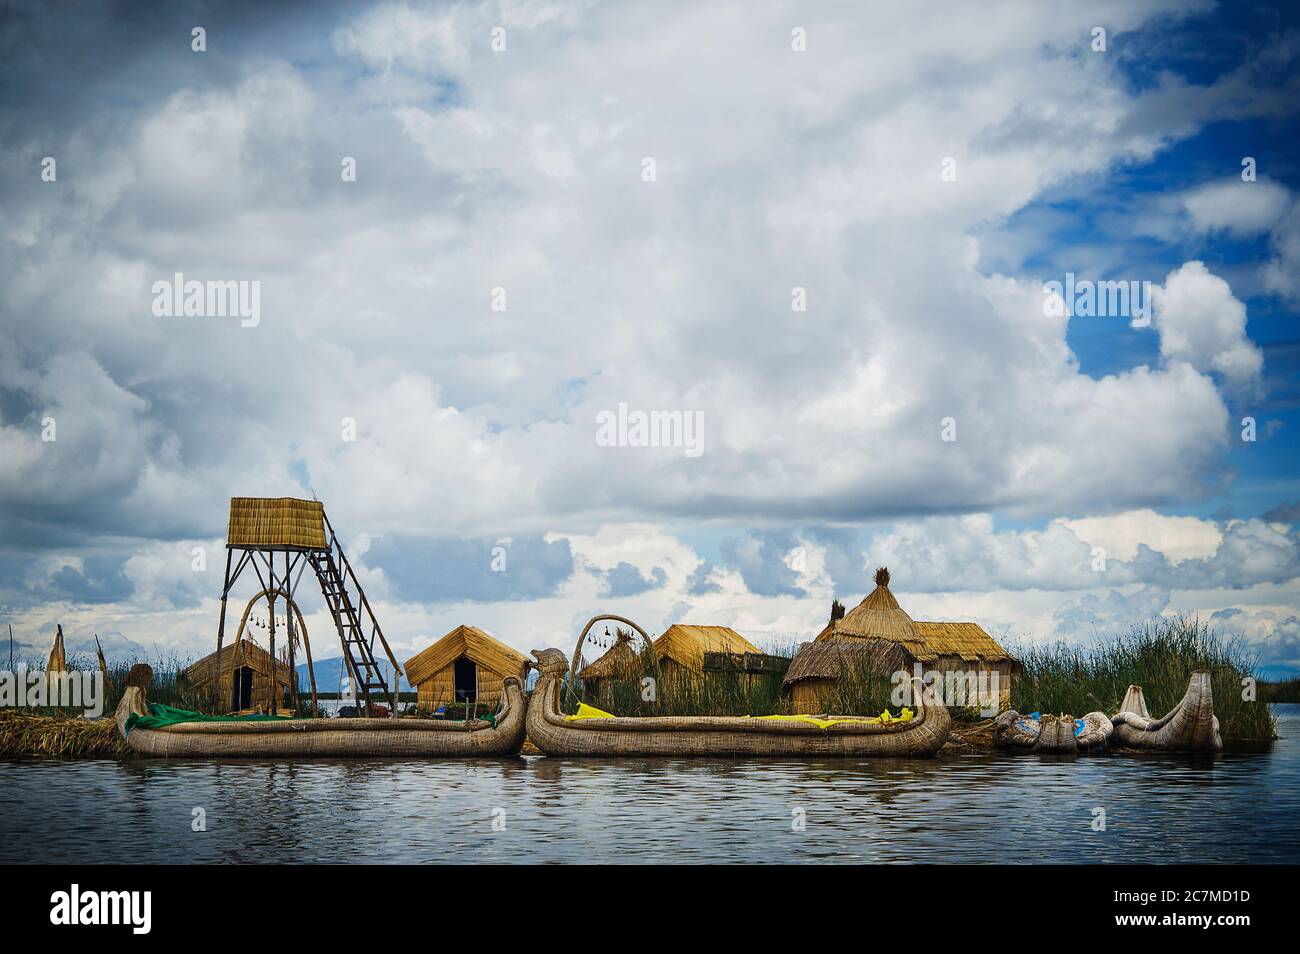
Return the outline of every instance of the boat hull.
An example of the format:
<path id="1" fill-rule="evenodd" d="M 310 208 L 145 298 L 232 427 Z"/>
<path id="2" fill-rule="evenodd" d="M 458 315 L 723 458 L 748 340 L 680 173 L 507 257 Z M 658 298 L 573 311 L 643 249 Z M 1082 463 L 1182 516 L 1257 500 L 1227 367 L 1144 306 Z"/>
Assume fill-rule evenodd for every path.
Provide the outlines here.
<path id="1" fill-rule="evenodd" d="M 560 687 L 567 660 L 548 660 L 545 654 L 563 655 L 557 649 L 534 652 L 542 662 L 541 676 L 528 707 L 528 739 L 548 756 L 577 757 L 665 756 L 670 757 L 824 757 L 847 758 L 931 756 L 947 741 L 951 726 L 949 714 L 930 687 L 915 679 L 916 713 L 910 721 L 879 725 L 844 722 L 822 728 L 806 722 L 730 717 L 601 718 L 576 721 L 566 719 L 560 708 Z"/>
<path id="2" fill-rule="evenodd" d="M 1218 719 L 1214 715 L 1210 673 L 1203 671 L 1192 673 L 1184 698 L 1160 720 L 1151 720 L 1145 716 L 1145 706 L 1139 687 L 1131 687 L 1126 698 L 1126 707 L 1113 717 L 1115 725 L 1114 743 L 1125 748 L 1152 751 L 1183 752 L 1219 752 L 1223 748 Z"/>
<path id="3" fill-rule="evenodd" d="M 131 714 L 147 715 L 142 689 L 130 685 L 116 711 L 117 726 L 130 750 L 142 756 L 170 758 L 400 758 L 517 756 L 524 741 L 526 700 L 519 680 L 512 677 L 505 680 L 504 703 L 495 727 L 487 721 L 460 723 L 404 719 L 302 719 L 256 722 L 189 722 L 156 729 L 138 727 L 126 732 L 126 722 Z"/>

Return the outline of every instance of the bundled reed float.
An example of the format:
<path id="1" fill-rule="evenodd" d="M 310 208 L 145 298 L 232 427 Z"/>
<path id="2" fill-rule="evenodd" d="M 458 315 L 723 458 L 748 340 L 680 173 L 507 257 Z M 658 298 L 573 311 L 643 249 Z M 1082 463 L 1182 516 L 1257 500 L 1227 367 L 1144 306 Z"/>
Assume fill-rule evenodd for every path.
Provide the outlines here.
<path id="1" fill-rule="evenodd" d="M 1120 710 L 1113 719 L 1115 744 L 1132 749 L 1180 752 L 1217 752 L 1223 749 L 1218 718 L 1213 714 L 1213 698 L 1210 673 L 1204 670 L 1192 673 L 1184 698 L 1160 720 L 1152 720 L 1149 716 L 1140 686 L 1130 686 Z"/>
<path id="2" fill-rule="evenodd" d="M 1129 749 L 1180 752 L 1221 751 L 1222 745 L 1218 721 L 1214 713 L 1209 672 L 1197 671 L 1192 674 L 1184 698 L 1159 721 L 1150 718 L 1140 686 L 1130 685 L 1118 713 L 1110 718 L 1100 712 L 1090 713 L 1077 720 L 1071 717 L 1033 714 L 1024 716 L 1013 710 L 1000 713 L 995 724 L 995 744 L 1004 749 L 1064 754 L 1100 749 L 1110 746 Z"/>
<path id="3" fill-rule="evenodd" d="M 910 719 L 885 722 L 849 716 L 814 719 L 802 715 L 783 718 L 696 716 L 576 718 L 564 715 L 560 707 L 560 690 L 570 661 L 559 649 L 534 650 L 540 677 L 531 698 L 527 716 L 527 736 L 543 753 L 553 756 L 665 756 L 688 757 L 733 756 L 808 757 L 909 757 L 934 755 L 950 736 L 950 714 L 923 680 L 913 680 L 915 712 Z"/>
<path id="4" fill-rule="evenodd" d="M 1071 754 L 1104 748 L 1114 729 L 1112 721 L 1102 712 L 1092 712 L 1077 720 L 1069 716 L 1040 715 L 1036 712 L 1023 717 L 1012 709 L 1000 714 L 995 722 L 994 735 L 995 744 L 1006 749 L 1056 754 Z"/>
<path id="5" fill-rule="evenodd" d="M 421 719 L 360 718 L 350 719 L 291 719 L 271 717 L 213 717 L 149 706 L 145 696 L 153 673 L 148 665 L 136 665 L 128 676 L 127 687 L 115 713 L 118 730 L 131 750 L 139 755 L 176 758 L 393 757 L 469 757 L 518 755 L 524 741 L 526 701 L 521 681 L 513 676 L 505 678 L 502 706 L 493 718 L 462 722 Z M 196 718 L 183 722 L 186 715 Z"/>

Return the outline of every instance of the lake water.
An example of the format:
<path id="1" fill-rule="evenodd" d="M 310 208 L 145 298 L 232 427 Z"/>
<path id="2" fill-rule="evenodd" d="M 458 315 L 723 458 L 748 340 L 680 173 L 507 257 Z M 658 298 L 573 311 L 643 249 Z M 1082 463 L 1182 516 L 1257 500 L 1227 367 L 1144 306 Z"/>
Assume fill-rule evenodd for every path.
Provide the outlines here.
<path id="1" fill-rule="evenodd" d="M 1281 738 L 1268 753 L 1201 758 L 1117 755 L 1062 761 L 1040 756 L 948 755 L 929 760 L 886 761 L 574 760 L 527 757 L 509 760 L 256 762 L 70 761 L 0 762 L 0 862 L 446 862 L 450 861 L 725 862 L 1300 862 L 1300 705 L 1275 706 Z M 195 807 L 205 810 L 207 832 L 190 830 Z M 1105 809 L 1106 831 L 1092 830 L 1097 808 Z"/>

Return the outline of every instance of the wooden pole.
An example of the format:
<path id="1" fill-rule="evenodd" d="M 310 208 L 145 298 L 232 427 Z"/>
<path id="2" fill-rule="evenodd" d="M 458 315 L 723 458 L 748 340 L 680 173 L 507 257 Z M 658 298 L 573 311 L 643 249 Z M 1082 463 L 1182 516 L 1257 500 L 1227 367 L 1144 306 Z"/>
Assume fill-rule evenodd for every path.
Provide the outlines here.
<path id="1" fill-rule="evenodd" d="M 305 628 L 302 631 L 302 637 L 308 665 L 312 704 L 312 717 L 314 718 L 319 712 L 318 705 L 317 688 L 310 646 L 309 637 Z"/>
<path id="2" fill-rule="evenodd" d="M 269 624 L 270 683 L 271 715 L 278 715 L 279 703 L 279 695 L 277 679 L 277 667 L 275 639 L 275 593 L 273 589 L 267 596 L 270 617 Z M 274 558 L 273 551 L 268 551 L 268 574 L 273 588 L 275 584 L 274 577 Z"/>
<path id="3" fill-rule="evenodd" d="M 228 546 L 227 551 L 227 560 L 223 580 L 222 594 L 220 600 L 220 611 L 215 660 L 215 673 L 213 678 L 212 699 L 212 707 L 214 712 L 218 712 L 220 679 L 222 671 L 221 662 L 221 655 L 226 615 L 228 593 L 231 585 L 230 572 L 233 552 Z"/>
<path id="4" fill-rule="evenodd" d="M 286 591 L 286 622 L 288 630 L 288 646 L 291 706 L 296 717 L 299 706 L 298 680 L 295 665 L 294 636 L 293 603 L 291 590 L 292 584 L 290 577 L 292 570 L 288 550 L 285 554 L 285 570 L 284 587 Z"/>

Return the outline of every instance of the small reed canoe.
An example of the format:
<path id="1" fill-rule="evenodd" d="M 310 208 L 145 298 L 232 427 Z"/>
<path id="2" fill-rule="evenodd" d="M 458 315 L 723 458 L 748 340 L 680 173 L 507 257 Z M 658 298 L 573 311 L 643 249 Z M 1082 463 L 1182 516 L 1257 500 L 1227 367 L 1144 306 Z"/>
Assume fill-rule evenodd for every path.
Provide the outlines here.
<path id="1" fill-rule="evenodd" d="M 131 716 L 149 716 L 145 693 L 153 674 L 147 665 L 133 667 L 114 717 L 128 747 L 140 755 L 179 758 L 393 757 L 481 757 L 518 755 L 524 741 L 526 700 L 521 682 L 516 676 L 505 678 L 503 702 L 494 724 L 488 720 L 457 722 L 422 719 L 338 718 L 330 719 L 269 719 L 262 721 L 180 722 L 160 728 L 126 727 Z"/>
<path id="2" fill-rule="evenodd" d="M 1132 749 L 1178 752 L 1218 752 L 1223 748 L 1218 719 L 1214 715 L 1210 672 L 1198 670 L 1191 675 L 1184 698 L 1160 720 L 1150 720 L 1140 686 L 1130 686 L 1120 710 L 1113 718 L 1115 744 Z"/>
<path id="3" fill-rule="evenodd" d="M 914 716 L 909 720 L 874 724 L 847 716 L 824 727 L 805 720 L 711 716 L 695 717 L 624 717 L 571 720 L 560 710 L 560 689 L 569 664 L 566 655 L 558 649 L 534 650 L 539 676 L 528 708 L 527 731 L 530 741 L 549 756 L 664 756 L 687 757 L 734 756 L 801 757 L 905 757 L 934 755 L 950 735 L 950 715 L 931 687 L 914 679 Z"/>

